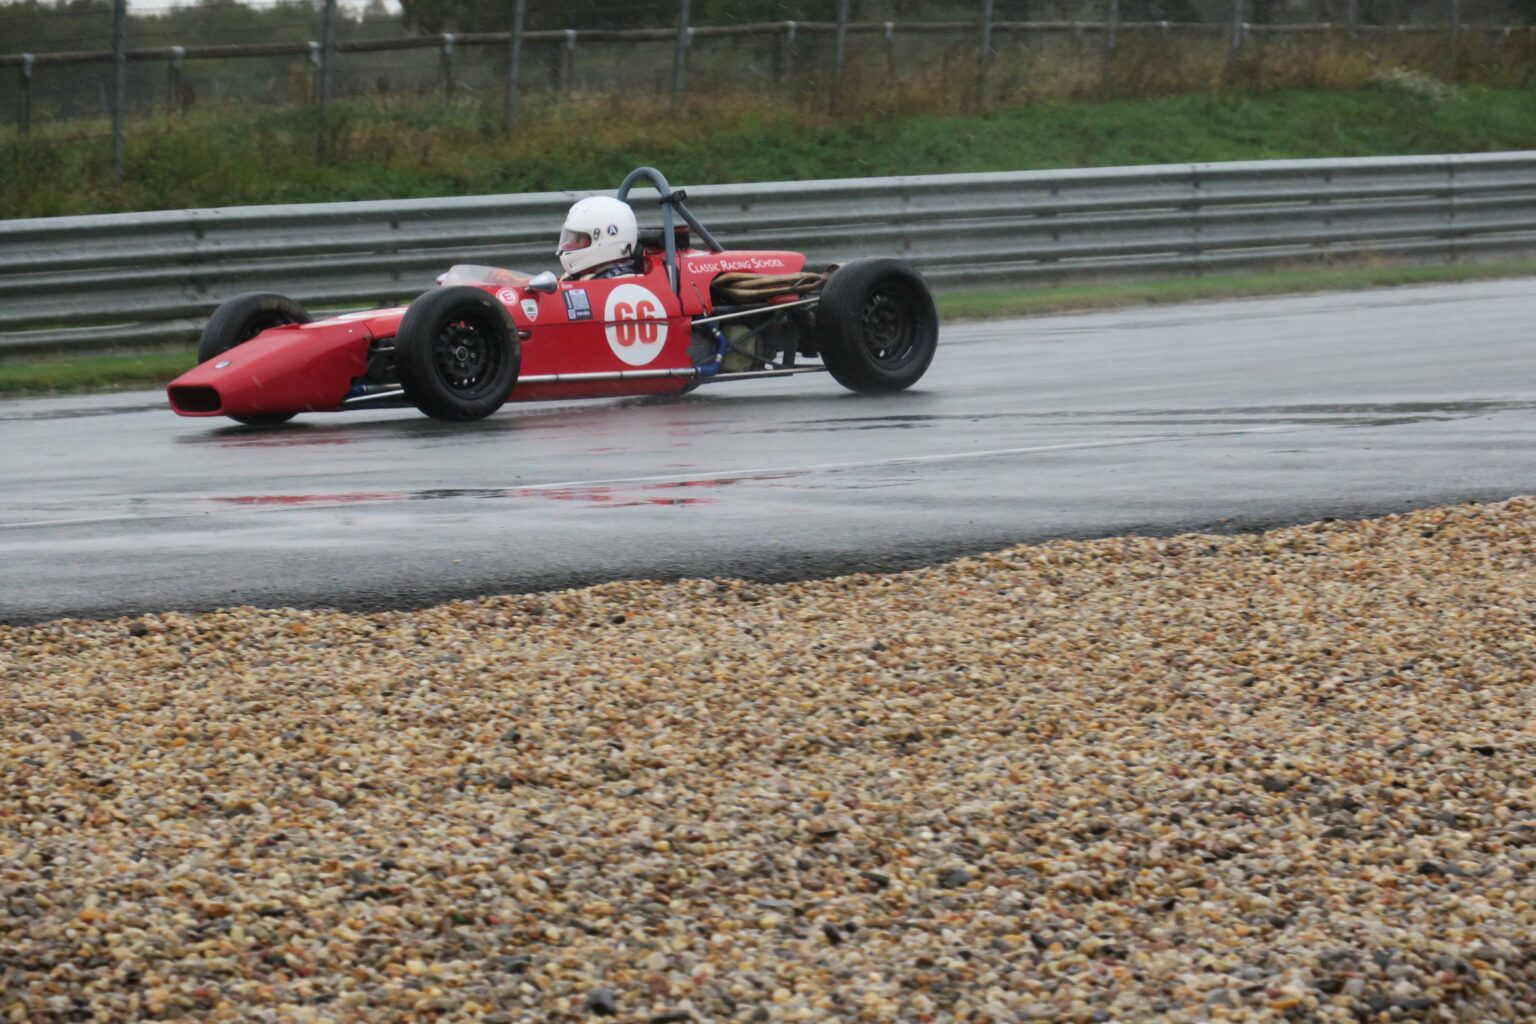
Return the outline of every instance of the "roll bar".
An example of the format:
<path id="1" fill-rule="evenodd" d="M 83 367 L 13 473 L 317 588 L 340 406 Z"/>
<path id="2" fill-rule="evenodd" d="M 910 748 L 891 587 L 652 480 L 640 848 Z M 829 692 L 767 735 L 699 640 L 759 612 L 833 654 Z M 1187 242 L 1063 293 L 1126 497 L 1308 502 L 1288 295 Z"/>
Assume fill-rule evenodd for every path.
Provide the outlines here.
<path id="1" fill-rule="evenodd" d="M 633 185 L 645 178 L 659 194 L 659 202 L 662 208 L 662 229 L 665 252 L 665 263 L 674 292 L 680 291 L 680 277 L 677 261 L 673 211 L 680 215 L 688 225 L 704 242 L 712 252 L 721 252 L 724 248 L 685 206 L 686 191 L 671 189 L 664 175 L 653 167 L 641 166 L 630 172 L 619 186 L 616 199 L 625 203 Z"/>

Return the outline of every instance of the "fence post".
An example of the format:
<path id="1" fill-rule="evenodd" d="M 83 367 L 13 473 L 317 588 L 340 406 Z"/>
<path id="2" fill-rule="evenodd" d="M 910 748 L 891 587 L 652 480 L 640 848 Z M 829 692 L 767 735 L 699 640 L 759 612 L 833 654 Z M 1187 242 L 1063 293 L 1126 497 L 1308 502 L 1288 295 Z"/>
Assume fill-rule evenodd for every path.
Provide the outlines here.
<path id="1" fill-rule="evenodd" d="M 560 46 L 558 57 L 557 75 L 559 80 L 559 87 L 562 95 L 569 95 L 573 88 L 574 76 L 574 52 L 577 42 L 577 31 L 572 29 L 565 29 L 564 34 L 564 39 Z"/>
<path id="2" fill-rule="evenodd" d="M 335 23 L 337 0 L 326 0 L 322 26 L 322 37 L 319 49 L 320 75 L 320 119 L 317 137 L 317 155 L 320 160 L 329 159 L 332 147 L 331 108 L 334 84 L 335 44 Z"/>
<path id="3" fill-rule="evenodd" d="M 1105 60 L 1112 63 L 1117 53 L 1120 18 L 1120 0 L 1109 0 L 1106 24 L 1105 49 Z"/>
<path id="4" fill-rule="evenodd" d="M 842 101 L 842 91 L 846 62 L 846 44 L 849 9 L 849 0 L 838 0 L 835 37 L 833 87 L 831 99 L 831 103 L 833 111 L 840 110 Z"/>
<path id="5" fill-rule="evenodd" d="M 172 57 L 167 66 L 167 78 L 168 104 L 169 112 L 173 115 L 178 115 L 183 112 L 182 101 L 182 74 L 184 63 L 185 47 L 178 45 L 172 45 Z"/>
<path id="6" fill-rule="evenodd" d="M 519 80 L 526 6 L 526 0 L 515 0 L 513 23 L 509 45 L 510 49 L 504 95 L 503 128 L 508 131 L 514 126 L 517 106 L 519 99 Z"/>
<path id="7" fill-rule="evenodd" d="M 976 89 L 976 104 L 979 109 L 985 108 L 987 100 L 987 81 L 992 53 L 992 45 L 994 0 L 982 0 L 981 23 L 981 32 L 978 59 Z"/>
<path id="8" fill-rule="evenodd" d="M 113 31 L 113 47 L 114 77 L 112 103 L 113 164 L 115 180 L 120 183 L 125 180 L 126 170 L 125 107 L 127 101 L 126 0 L 114 0 Z"/>
<path id="9" fill-rule="evenodd" d="M 884 33 L 887 62 L 888 77 L 894 81 L 898 76 L 897 69 L 895 39 L 895 26 L 893 22 L 888 21 L 884 23 Z"/>
<path id="10" fill-rule="evenodd" d="M 679 0 L 677 32 L 674 54 L 671 105 L 671 112 L 675 115 L 679 113 L 682 107 L 686 88 L 687 56 L 691 32 L 690 21 L 691 5 L 690 0 Z"/>
<path id="11" fill-rule="evenodd" d="M 1353 42 L 1358 38 L 1359 0 L 1348 0 L 1347 9 L 1347 37 L 1349 41 Z"/>
<path id="12" fill-rule="evenodd" d="M 778 77 L 781 81 L 792 76 L 794 67 L 795 49 L 797 22 L 789 19 L 785 24 L 783 39 L 783 56 L 781 72 Z"/>
<path id="13" fill-rule="evenodd" d="M 24 53 L 20 68 L 19 99 L 19 132 L 24 137 L 30 135 L 32 102 L 32 84 L 35 59 L 32 53 Z"/>
<path id="14" fill-rule="evenodd" d="M 1232 28 L 1230 44 L 1230 59 L 1235 62 L 1242 58 L 1245 29 L 1243 18 L 1243 0 L 1233 0 L 1232 15 Z"/>
<path id="15" fill-rule="evenodd" d="M 454 35 L 450 33 L 443 33 L 441 37 L 440 56 L 440 66 L 443 83 L 444 101 L 451 104 L 455 91 L 454 72 L 453 65 Z"/>
<path id="16" fill-rule="evenodd" d="M 1450 0 L 1450 14 L 1449 23 L 1451 67 L 1451 72 L 1453 81 L 1457 79 L 1459 70 L 1459 45 L 1461 14 L 1461 0 Z"/>

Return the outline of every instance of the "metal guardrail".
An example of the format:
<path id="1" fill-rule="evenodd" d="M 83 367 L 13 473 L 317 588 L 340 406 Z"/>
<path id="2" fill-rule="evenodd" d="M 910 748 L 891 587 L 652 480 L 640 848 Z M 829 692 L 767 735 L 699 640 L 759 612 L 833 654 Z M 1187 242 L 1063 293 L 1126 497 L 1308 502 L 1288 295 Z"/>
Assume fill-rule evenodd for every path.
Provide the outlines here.
<path id="1" fill-rule="evenodd" d="M 869 254 L 910 259 L 937 285 L 1033 283 L 1072 278 L 1171 276 L 1232 269 L 1374 257 L 1443 262 L 1536 252 L 1536 151 L 1494 154 L 1201 164 L 746 184 L 689 188 L 690 206 L 729 248 L 793 248 L 824 264 Z M 219 302 L 241 292 L 270 289 L 320 309 L 410 301 L 452 263 L 481 263 L 530 270 L 553 268 L 553 244 L 567 207 L 584 192 L 207 209 L 0 222 L 0 357 L 189 342 Z M 658 221 L 643 191 L 632 198 L 643 224 Z"/>

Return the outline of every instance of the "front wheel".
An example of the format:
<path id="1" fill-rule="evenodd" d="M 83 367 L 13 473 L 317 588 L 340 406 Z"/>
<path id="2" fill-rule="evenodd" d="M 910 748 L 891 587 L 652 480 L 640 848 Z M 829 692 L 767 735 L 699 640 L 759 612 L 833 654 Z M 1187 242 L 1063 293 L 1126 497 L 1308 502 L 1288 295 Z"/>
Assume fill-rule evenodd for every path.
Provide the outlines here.
<path id="1" fill-rule="evenodd" d="M 516 328 L 505 307 L 484 290 L 466 286 L 449 286 L 428 291 L 412 303 L 401 322 L 395 340 L 395 366 L 406 397 L 427 416 L 448 421 L 471 421 L 491 415 L 505 403 L 520 374 L 520 348 Z"/>
<path id="2" fill-rule="evenodd" d="M 899 260 L 883 258 L 850 260 L 832 274 L 816 307 L 815 333 L 823 362 L 836 380 L 850 390 L 865 393 L 884 393 L 904 390 L 921 378 L 934 357 L 938 338 L 938 316 L 929 289 L 919 272 Z"/>
<path id="3" fill-rule="evenodd" d="M 313 319 L 304 307 L 283 295 L 272 293 L 247 293 L 235 297 L 221 304 L 207 322 L 200 338 L 197 353 L 198 364 L 207 362 L 252 339 L 270 328 L 292 324 L 308 324 Z M 292 418 L 295 413 L 268 413 L 264 414 L 230 414 L 230 418 L 242 424 L 260 426 L 280 424 Z"/>

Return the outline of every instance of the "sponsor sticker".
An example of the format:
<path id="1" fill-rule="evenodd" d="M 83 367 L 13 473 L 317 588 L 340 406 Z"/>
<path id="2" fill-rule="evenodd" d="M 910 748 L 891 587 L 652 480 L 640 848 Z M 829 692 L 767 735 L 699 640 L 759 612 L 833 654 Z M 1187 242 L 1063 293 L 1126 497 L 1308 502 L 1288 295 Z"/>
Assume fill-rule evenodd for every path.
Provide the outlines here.
<path id="1" fill-rule="evenodd" d="M 497 299 L 505 305 L 511 305 L 517 302 L 517 292 L 509 288 L 501 288 L 496 294 Z"/>
<path id="2" fill-rule="evenodd" d="M 524 298 L 521 302 L 521 308 L 525 316 L 530 323 L 536 321 L 538 314 L 538 304 L 536 300 L 532 298 Z"/>
<path id="3" fill-rule="evenodd" d="M 592 318 L 592 310 L 586 289 L 568 289 L 563 293 L 569 319 L 573 321 L 582 320 L 588 320 Z"/>
<path id="4" fill-rule="evenodd" d="M 214 369 L 222 369 L 231 365 L 231 361 L 226 359 L 215 364 Z"/>
<path id="5" fill-rule="evenodd" d="M 625 283 L 615 287 L 606 300 L 604 315 L 606 336 L 611 349 L 620 360 L 630 366 L 644 366 L 655 360 L 664 346 L 668 332 L 663 304 L 657 296 L 643 285 Z"/>
<path id="6" fill-rule="evenodd" d="M 689 265 L 694 271 L 705 273 L 741 271 L 783 271 L 786 265 L 782 259 L 751 256 L 753 257 L 722 259 L 710 262 L 692 261 Z"/>

